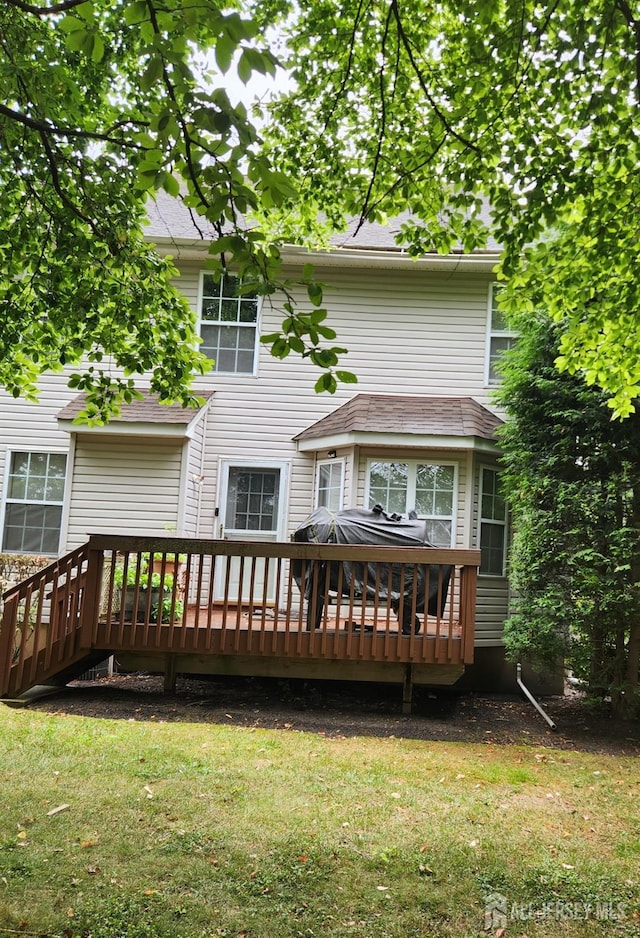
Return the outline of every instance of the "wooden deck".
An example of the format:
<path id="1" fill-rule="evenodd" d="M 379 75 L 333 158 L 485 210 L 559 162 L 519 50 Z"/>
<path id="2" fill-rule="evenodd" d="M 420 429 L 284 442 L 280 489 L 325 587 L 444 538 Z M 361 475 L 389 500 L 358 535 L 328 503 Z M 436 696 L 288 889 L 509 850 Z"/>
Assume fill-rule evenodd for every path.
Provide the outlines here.
<path id="1" fill-rule="evenodd" d="M 353 547 L 328 545 L 124 537 L 95 535 L 88 543 L 7 592 L 0 634 L 0 697 L 16 697 L 35 685 L 67 682 L 97 659 L 114 653 L 122 669 L 164 671 L 166 688 L 172 688 L 177 673 L 221 673 L 338 678 L 401 682 L 409 699 L 411 683 L 453 683 L 473 659 L 475 596 L 479 552 L 422 548 Z M 156 559 L 156 573 L 151 572 L 151 560 Z"/>

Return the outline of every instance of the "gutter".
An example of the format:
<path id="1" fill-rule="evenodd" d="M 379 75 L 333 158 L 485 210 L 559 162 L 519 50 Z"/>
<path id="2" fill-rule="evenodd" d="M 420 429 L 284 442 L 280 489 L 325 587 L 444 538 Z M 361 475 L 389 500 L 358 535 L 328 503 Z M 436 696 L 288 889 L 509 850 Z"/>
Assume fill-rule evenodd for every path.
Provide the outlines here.
<path id="1" fill-rule="evenodd" d="M 517 665 L 517 681 L 518 685 L 527 698 L 546 721 L 551 729 L 551 730 L 555 731 L 557 728 L 555 723 L 549 716 L 524 684 L 521 678 L 522 669 L 520 662 Z"/>

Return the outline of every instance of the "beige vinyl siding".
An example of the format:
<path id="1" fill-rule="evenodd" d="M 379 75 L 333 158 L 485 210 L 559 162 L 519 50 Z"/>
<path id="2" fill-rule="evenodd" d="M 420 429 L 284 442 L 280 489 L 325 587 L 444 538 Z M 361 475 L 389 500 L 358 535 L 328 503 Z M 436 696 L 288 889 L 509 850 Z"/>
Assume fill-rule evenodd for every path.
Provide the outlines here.
<path id="1" fill-rule="evenodd" d="M 55 415 L 78 393 L 66 387 L 66 377 L 62 374 L 44 376 L 40 382 L 40 395 L 38 403 L 32 403 L 21 399 L 17 400 L 4 391 L 0 389 L 0 478 L 5 479 L 7 452 L 11 450 L 54 452 L 69 452 L 69 434 L 59 430 Z"/>
<path id="2" fill-rule="evenodd" d="M 289 531 L 305 519 L 313 503 L 314 459 L 298 453 L 291 438 L 359 393 L 431 394 L 473 397 L 481 403 L 488 404 L 484 379 L 486 316 L 489 274 L 445 275 L 408 268 L 404 270 L 321 270 L 325 305 L 329 311 L 327 322 L 338 331 L 337 342 L 350 349 L 341 366 L 358 374 L 358 385 L 341 385 L 335 394 L 316 394 L 312 388 L 319 374 L 309 361 L 292 354 L 283 361 L 272 358 L 265 346 L 260 347 L 257 375 L 233 375 L 212 373 L 198 379 L 198 386 L 216 388 L 208 419 L 203 494 L 202 537 L 213 531 L 219 458 L 291 460 Z M 277 297 L 262 304 L 260 327 L 263 333 L 277 330 L 283 314 Z M 199 266 L 185 264 L 179 284 L 196 309 L 200 274 Z M 458 453 L 459 481 L 457 542 L 467 547 L 464 531 L 464 462 Z M 362 493 L 351 490 L 347 479 L 346 505 L 361 504 Z M 303 309 L 309 302 L 301 297 Z"/>
<path id="3" fill-rule="evenodd" d="M 78 435 L 75 449 L 73 483 L 69 507 L 69 525 L 66 549 L 70 550 L 84 543 L 89 533 L 109 533 L 149 535 L 156 534 L 164 536 L 168 535 L 167 526 L 177 526 L 180 495 L 180 477 L 183 440 L 161 440 L 145 437 L 138 442 L 131 437 Z"/>
<path id="4" fill-rule="evenodd" d="M 504 622 L 508 614 L 509 596 L 508 585 L 505 578 L 485 576 L 478 577 L 476 609 L 475 646 L 482 646 L 501 645 Z"/>
<path id="5" fill-rule="evenodd" d="M 349 348 L 340 365 L 358 374 L 358 385 L 341 385 L 334 395 L 314 393 L 313 387 L 319 373 L 309 362 L 293 354 L 283 361 L 272 358 L 266 347 L 260 345 L 257 375 L 205 374 L 194 379 L 198 388 L 216 390 L 206 420 L 206 435 L 200 501 L 200 537 L 214 535 L 219 459 L 286 460 L 290 465 L 287 536 L 306 518 L 313 503 L 315 460 L 312 454 L 298 453 L 292 437 L 359 393 L 467 395 L 490 407 L 484 382 L 486 315 L 490 274 L 425 271 L 409 264 L 401 270 L 321 268 L 317 273 L 324 284 L 324 304 L 329 311 L 327 323 L 337 330 L 336 342 Z M 147 438 L 138 451 L 130 438 L 120 445 L 111 437 L 103 442 L 98 432 L 90 439 L 86 434 L 75 458 L 75 477 L 69 511 L 69 543 L 78 544 L 100 518 L 113 531 L 131 519 L 150 532 L 166 533 L 164 526 L 179 520 L 164 502 L 178 504 L 179 446 Z M 44 381 L 43 405 L 2 405 L 5 445 L 25 447 L 25 436 L 33 436 L 40 446 L 67 450 L 70 437 L 58 429 L 54 414 L 75 394 L 65 388 L 64 374 Z M 462 454 L 440 454 L 446 459 L 455 459 L 459 465 L 456 544 L 469 545 L 464 523 L 466 472 Z M 177 284 L 197 311 L 201 263 L 185 262 Z M 345 505 L 362 505 L 363 456 L 358 456 L 358 473 L 347 462 Z M 279 298 L 262 303 L 261 332 L 277 331 L 283 314 Z M 194 526 L 196 507 L 187 472 L 183 492 L 185 525 Z M 155 484 L 166 486 L 169 475 L 172 483 L 160 494 L 160 506 L 145 504 Z M 163 461 L 171 451 L 176 464 L 169 470 Z M 300 295 L 301 308 L 309 307 L 305 294 Z"/>
<path id="6" fill-rule="evenodd" d="M 205 444 L 204 433 L 206 424 L 204 420 L 200 420 L 195 429 L 192 438 L 188 443 L 187 468 L 184 483 L 185 487 L 184 500 L 184 518 L 181 526 L 182 530 L 178 529 L 177 533 L 193 537 L 200 536 L 198 519 L 199 519 L 203 488 L 204 448 Z"/>
<path id="7" fill-rule="evenodd" d="M 341 366 L 358 374 L 358 385 L 340 385 L 335 395 L 315 394 L 313 386 L 319 373 L 310 362 L 292 354 L 284 360 L 273 359 L 265 346 L 260 346 L 258 371 L 255 376 L 212 373 L 197 382 L 217 388 L 215 405 L 220 408 L 229 391 L 232 410 L 235 414 L 246 404 L 261 421 L 262 438 L 267 442 L 286 434 L 288 439 L 359 392 L 455 395 L 469 395 L 485 405 L 489 403 L 484 382 L 487 300 L 490 277 L 480 275 L 448 276 L 410 269 L 403 271 L 320 271 L 325 285 L 324 304 L 329 312 L 327 323 L 338 331 L 337 343 L 350 349 Z M 264 301 L 261 312 L 261 333 L 277 331 L 283 314 L 276 296 L 272 303 Z M 180 284 L 191 299 L 197 293 L 200 271 L 195 267 L 181 277 Z M 234 428 L 239 446 L 251 446 L 252 440 L 241 423 Z M 300 298 L 301 309 L 309 304 Z"/>

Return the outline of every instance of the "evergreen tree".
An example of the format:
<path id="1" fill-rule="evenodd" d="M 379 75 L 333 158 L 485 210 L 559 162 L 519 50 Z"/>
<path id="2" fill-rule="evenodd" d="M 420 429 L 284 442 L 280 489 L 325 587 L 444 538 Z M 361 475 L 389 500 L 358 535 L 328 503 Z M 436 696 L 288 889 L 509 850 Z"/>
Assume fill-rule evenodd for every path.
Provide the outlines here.
<path id="1" fill-rule="evenodd" d="M 504 452 L 504 486 L 513 514 L 514 537 L 511 551 L 510 570 L 515 609 L 506 626 L 505 639 L 510 658 L 526 657 L 552 667 L 561 655 L 593 694 L 610 694 L 616 715 L 622 716 L 637 713 L 640 642 L 640 415 L 634 414 L 624 421 L 613 420 L 603 391 L 586 385 L 578 376 L 557 372 L 555 365 L 562 329 L 540 313 L 520 321 L 521 337 L 503 363 L 503 383 L 498 396 L 509 416 L 500 436 Z"/>

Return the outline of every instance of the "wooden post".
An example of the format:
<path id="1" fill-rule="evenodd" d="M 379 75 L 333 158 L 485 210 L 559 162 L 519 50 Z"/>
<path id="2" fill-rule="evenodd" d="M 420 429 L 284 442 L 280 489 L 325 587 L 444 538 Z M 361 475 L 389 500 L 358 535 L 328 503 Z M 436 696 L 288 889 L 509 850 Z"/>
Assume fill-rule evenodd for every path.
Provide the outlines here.
<path id="1" fill-rule="evenodd" d="M 403 715 L 410 715 L 412 707 L 412 694 L 413 690 L 412 669 L 412 665 L 409 663 L 405 665 L 403 687 L 403 700 L 402 709 Z"/>
<path id="2" fill-rule="evenodd" d="M 461 640 L 462 644 L 462 663 L 467 664 L 473 663 L 474 657 L 475 627 L 477 580 L 478 566 L 464 565 L 461 571 L 460 600 L 461 605 L 460 614 L 460 622 L 462 630 Z"/>
<path id="3" fill-rule="evenodd" d="M 92 649 L 96 634 L 100 613 L 104 556 L 103 550 L 92 548 L 90 541 L 89 544 L 85 587 L 82 593 L 82 605 L 80 611 L 80 649 Z M 78 575 L 77 587 L 80 588 L 80 575 Z"/>
<path id="4" fill-rule="evenodd" d="M 0 697 L 8 694 L 11 668 L 14 638 L 16 630 L 16 626 L 18 599 L 15 594 L 5 601 L 2 620 L 0 624 Z"/>
<path id="5" fill-rule="evenodd" d="M 165 659 L 164 684 L 164 693 L 175 693 L 176 689 L 176 680 L 177 676 L 176 669 L 176 656 L 172 654 L 168 654 Z"/>

